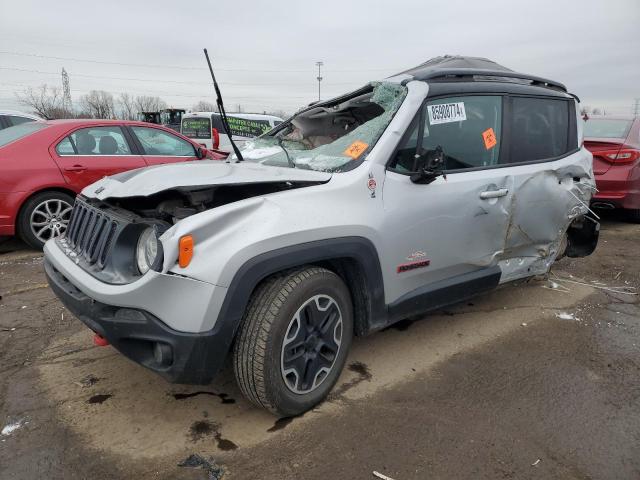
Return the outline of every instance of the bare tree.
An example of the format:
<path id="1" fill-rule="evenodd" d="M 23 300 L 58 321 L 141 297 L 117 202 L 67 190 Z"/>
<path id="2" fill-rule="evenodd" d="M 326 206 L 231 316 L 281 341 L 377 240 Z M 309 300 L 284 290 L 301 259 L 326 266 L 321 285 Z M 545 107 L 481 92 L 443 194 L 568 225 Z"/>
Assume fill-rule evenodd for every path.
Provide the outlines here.
<path id="1" fill-rule="evenodd" d="M 199 102 L 192 106 L 192 111 L 197 112 L 213 112 L 217 111 L 217 107 L 212 103 L 207 101 L 201 100 Z"/>
<path id="2" fill-rule="evenodd" d="M 275 116 L 283 119 L 287 119 L 290 115 L 288 114 L 283 110 L 275 110 L 271 111 L 264 111 L 264 114 L 269 115 Z"/>
<path id="3" fill-rule="evenodd" d="M 89 93 L 80 97 L 80 103 L 82 112 L 91 118 L 106 119 L 111 119 L 115 117 L 115 111 L 113 95 L 107 91 L 99 90 L 91 90 Z"/>
<path id="4" fill-rule="evenodd" d="M 137 112 L 153 112 L 158 111 L 167 107 L 166 102 L 159 97 L 155 96 L 138 96 L 135 98 L 134 105 Z"/>
<path id="5" fill-rule="evenodd" d="M 34 112 L 46 119 L 50 119 L 67 118 L 71 116 L 71 112 L 67 112 L 63 107 L 63 99 L 60 90 L 56 87 L 49 87 L 45 84 L 35 89 L 30 87 L 24 90 L 23 94 L 17 94 L 18 101 L 24 105 L 32 108 Z"/>
<path id="6" fill-rule="evenodd" d="M 137 118 L 136 113 L 135 101 L 133 97 L 126 93 L 121 93 L 117 101 L 118 107 L 118 118 L 125 120 L 134 120 Z"/>

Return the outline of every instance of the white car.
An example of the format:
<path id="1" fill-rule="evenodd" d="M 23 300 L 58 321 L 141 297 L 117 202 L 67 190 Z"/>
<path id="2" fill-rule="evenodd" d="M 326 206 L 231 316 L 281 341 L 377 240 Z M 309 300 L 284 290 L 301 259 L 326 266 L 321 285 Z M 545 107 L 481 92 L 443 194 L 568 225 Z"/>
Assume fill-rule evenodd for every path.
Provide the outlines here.
<path id="1" fill-rule="evenodd" d="M 227 134 L 223 126 L 220 114 L 216 112 L 193 112 L 186 114 L 182 117 L 180 133 L 197 142 L 208 149 L 217 149 L 225 151 L 231 151 L 231 145 Z M 283 122 L 281 118 L 271 115 L 243 113 L 229 113 L 227 117 L 235 145 L 241 146 L 245 141 L 261 135 Z"/>
<path id="2" fill-rule="evenodd" d="M 0 130 L 24 123 L 34 121 L 43 121 L 44 119 L 35 115 L 12 110 L 0 110 Z"/>

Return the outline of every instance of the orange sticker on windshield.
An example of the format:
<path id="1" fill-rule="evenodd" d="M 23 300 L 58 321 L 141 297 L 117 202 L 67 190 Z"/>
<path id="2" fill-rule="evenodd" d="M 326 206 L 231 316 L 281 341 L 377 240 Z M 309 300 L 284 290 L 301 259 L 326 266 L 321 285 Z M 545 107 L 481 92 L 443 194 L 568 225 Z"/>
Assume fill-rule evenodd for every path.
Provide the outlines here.
<path id="1" fill-rule="evenodd" d="M 355 160 L 367 149 L 368 146 L 369 145 L 361 141 L 354 141 L 343 153 L 343 154 L 350 157 Z"/>
<path id="2" fill-rule="evenodd" d="M 488 150 L 496 146 L 497 142 L 497 141 L 493 128 L 490 128 L 481 133 L 484 141 L 485 148 Z"/>

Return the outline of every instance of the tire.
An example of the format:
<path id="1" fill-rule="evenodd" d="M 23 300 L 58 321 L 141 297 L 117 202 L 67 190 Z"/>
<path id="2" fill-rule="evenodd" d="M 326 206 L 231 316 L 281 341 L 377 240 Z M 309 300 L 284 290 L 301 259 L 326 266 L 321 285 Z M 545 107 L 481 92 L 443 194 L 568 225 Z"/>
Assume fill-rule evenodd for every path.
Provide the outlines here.
<path id="1" fill-rule="evenodd" d="M 17 224 L 17 232 L 19 237 L 32 248 L 42 249 L 46 240 L 54 237 L 64 232 L 68 224 L 74 200 L 71 195 L 56 191 L 49 191 L 39 193 L 30 198 L 22 207 L 19 214 Z"/>
<path id="2" fill-rule="evenodd" d="M 353 335 L 353 308 L 348 288 L 337 274 L 323 268 L 309 266 L 275 275 L 263 282 L 252 295 L 234 346 L 233 359 L 236 380 L 243 394 L 253 403 L 281 417 L 295 416 L 303 413 L 321 402 L 329 393 L 336 382 L 344 365 Z"/>
<path id="3" fill-rule="evenodd" d="M 635 223 L 640 223 L 640 209 L 627 209 L 629 210 L 625 210 L 626 216 L 629 221 Z"/>

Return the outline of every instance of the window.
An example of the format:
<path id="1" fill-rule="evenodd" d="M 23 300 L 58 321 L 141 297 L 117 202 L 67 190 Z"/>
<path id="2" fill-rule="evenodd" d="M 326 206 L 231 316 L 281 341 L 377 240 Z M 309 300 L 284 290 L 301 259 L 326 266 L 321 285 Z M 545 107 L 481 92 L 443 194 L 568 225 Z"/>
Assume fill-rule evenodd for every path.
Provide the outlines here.
<path id="1" fill-rule="evenodd" d="M 132 126 L 132 130 L 140 142 L 146 155 L 169 156 L 195 156 L 195 150 L 192 144 L 176 136 L 162 130 L 155 128 Z"/>
<path id="2" fill-rule="evenodd" d="M 502 133 L 502 96 L 460 96 L 429 101 L 423 108 L 420 115 L 415 119 L 403 139 L 390 167 L 401 172 L 411 172 L 419 170 L 440 146 L 444 154 L 444 167 L 447 171 L 491 166 L 498 164 Z"/>
<path id="3" fill-rule="evenodd" d="M 584 138 L 611 138 L 626 139 L 632 124 L 632 120 L 612 119 L 590 118 L 584 122 Z"/>
<path id="4" fill-rule="evenodd" d="M 182 122 L 181 133 L 189 138 L 202 139 L 207 139 L 211 138 L 211 133 L 210 118 L 194 117 L 183 118 Z"/>
<path id="5" fill-rule="evenodd" d="M 31 134 L 48 126 L 45 122 L 28 122 L 20 125 L 0 130 L 0 147 L 8 144 L 21 138 Z"/>
<path id="6" fill-rule="evenodd" d="M 60 142 L 56 148 L 56 152 L 60 155 L 97 155 L 108 156 L 131 155 L 131 151 L 120 127 L 91 127 L 77 130 Z"/>
<path id="7" fill-rule="evenodd" d="M 509 163 L 516 163 L 547 159 L 560 156 L 570 151 L 569 132 L 569 102 L 565 100 L 544 98 L 526 97 L 512 97 L 512 111 L 510 127 L 510 134 Z"/>
<path id="8" fill-rule="evenodd" d="M 9 124 L 14 126 L 19 125 L 23 123 L 31 122 L 35 121 L 33 119 L 20 116 L 11 115 L 7 115 L 5 118 L 8 120 Z"/>

